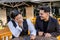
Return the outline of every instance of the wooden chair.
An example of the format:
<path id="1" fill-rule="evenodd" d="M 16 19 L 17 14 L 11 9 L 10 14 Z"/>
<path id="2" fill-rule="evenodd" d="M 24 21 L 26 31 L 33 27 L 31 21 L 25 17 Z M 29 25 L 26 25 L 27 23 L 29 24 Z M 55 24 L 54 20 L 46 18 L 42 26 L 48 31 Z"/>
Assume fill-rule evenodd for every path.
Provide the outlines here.
<path id="1" fill-rule="evenodd" d="M 60 26 L 60 18 L 57 18 L 59 24 Z"/>

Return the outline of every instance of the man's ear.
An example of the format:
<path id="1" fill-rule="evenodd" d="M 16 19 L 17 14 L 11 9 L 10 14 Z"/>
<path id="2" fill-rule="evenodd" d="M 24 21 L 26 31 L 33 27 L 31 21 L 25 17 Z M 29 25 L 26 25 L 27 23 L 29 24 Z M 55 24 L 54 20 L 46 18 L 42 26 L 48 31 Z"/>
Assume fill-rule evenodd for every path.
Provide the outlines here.
<path id="1" fill-rule="evenodd" d="M 14 20 L 17 22 L 16 17 Z"/>

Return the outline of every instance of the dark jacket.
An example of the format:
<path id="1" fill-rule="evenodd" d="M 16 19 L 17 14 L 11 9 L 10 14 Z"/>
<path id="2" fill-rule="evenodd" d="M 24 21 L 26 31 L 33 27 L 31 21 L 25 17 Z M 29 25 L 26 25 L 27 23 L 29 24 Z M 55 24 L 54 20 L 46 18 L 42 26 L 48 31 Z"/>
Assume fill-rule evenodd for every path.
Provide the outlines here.
<path id="1" fill-rule="evenodd" d="M 58 36 L 60 33 L 60 27 L 56 19 L 55 19 L 51 17 L 49 17 L 48 27 L 47 28 L 46 32 L 51 34 L 53 36 Z M 37 31 L 38 34 L 38 31 L 43 31 L 43 21 L 39 18 L 41 17 L 37 16 L 36 21 L 35 27 Z"/>

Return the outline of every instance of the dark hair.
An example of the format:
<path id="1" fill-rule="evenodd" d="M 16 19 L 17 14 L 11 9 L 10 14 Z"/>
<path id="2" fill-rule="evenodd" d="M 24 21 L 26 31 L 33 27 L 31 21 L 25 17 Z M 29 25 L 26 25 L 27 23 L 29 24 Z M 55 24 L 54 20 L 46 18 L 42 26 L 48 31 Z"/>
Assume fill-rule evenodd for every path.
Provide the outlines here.
<path id="1" fill-rule="evenodd" d="M 15 9 L 11 11 L 11 18 L 14 19 L 15 19 L 15 17 L 19 14 L 20 14 L 22 13 Z"/>
<path id="2" fill-rule="evenodd" d="M 50 12 L 50 7 L 44 6 L 43 7 L 39 7 L 39 10 L 44 10 L 44 12 Z"/>

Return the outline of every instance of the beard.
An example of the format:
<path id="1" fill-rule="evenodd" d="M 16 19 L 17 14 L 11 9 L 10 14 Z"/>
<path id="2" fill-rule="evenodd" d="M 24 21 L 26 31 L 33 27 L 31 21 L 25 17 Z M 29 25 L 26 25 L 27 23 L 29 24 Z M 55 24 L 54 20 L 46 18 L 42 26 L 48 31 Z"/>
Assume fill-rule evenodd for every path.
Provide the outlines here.
<path id="1" fill-rule="evenodd" d="M 44 20 L 44 17 L 40 17 L 41 20 Z"/>

